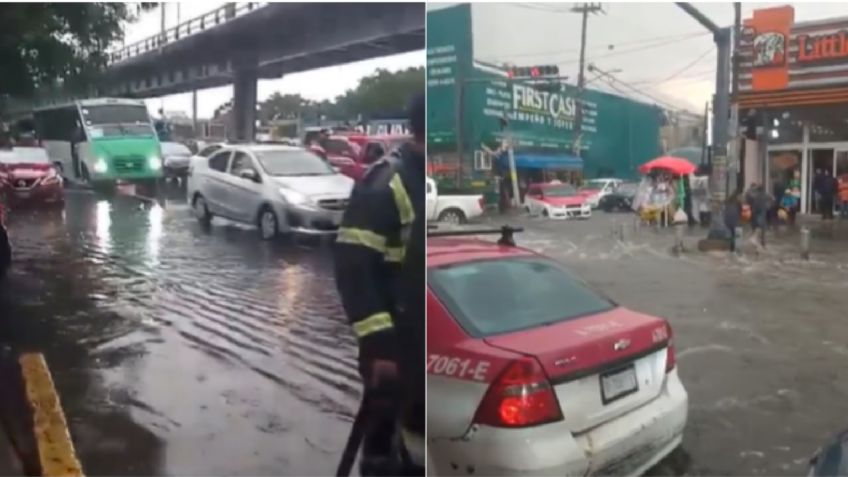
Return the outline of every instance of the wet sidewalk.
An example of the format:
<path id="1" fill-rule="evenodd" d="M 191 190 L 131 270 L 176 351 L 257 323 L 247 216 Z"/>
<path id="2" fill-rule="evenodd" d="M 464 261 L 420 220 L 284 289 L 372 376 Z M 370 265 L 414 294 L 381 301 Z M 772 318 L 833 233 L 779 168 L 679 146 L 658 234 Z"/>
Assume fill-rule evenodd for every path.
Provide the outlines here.
<path id="1" fill-rule="evenodd" d="M 0 431 L 0 476 L 7 476 L 20 475 L 21 471 L 18 467 L 13 454 L 13 449 L 7 437 L 5 432 Z"/>

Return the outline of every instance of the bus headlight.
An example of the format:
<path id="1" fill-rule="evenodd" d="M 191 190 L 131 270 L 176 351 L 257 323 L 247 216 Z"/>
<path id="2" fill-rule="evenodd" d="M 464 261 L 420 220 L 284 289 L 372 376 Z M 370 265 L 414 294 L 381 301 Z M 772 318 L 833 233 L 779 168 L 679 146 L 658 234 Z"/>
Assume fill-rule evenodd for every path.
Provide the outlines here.
<path id="1" fill-rule="evenodd" d="M 156 156 L 153 156 L 149 158 L 149 168 L 152 170 L 159 170 L 162 166 L 162 161 L 160 157 Z"/>
<path id="2" fill-rule="evenodd" d="M 95 162 L 94 167 L 94 171 L 97 173 L 102 174 L 107 172 L 108 168 L 107 164 L 103 159 L 99 159 Z"/>

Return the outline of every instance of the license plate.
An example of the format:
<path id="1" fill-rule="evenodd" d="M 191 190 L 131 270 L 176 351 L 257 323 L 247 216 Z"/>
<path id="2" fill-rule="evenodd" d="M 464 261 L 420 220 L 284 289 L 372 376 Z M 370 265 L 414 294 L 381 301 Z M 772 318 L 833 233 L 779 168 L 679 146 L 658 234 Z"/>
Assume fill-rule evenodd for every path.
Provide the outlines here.
<path id="1" fill-rule="evenodd" d="M 23 199 L 27 199 L 31 196 L 31 192 L 29 191 L 20 191 L 16 192 L 17 197 Z"/>
<path id="2" fill-rule="evenodd" d="M 602 399 L 603 404 L 607 404 L 622 397 L 637 391 L 638 387 L 637 379 L 634 364 L 629 366 L 605 373 L 600 376 Z"/>

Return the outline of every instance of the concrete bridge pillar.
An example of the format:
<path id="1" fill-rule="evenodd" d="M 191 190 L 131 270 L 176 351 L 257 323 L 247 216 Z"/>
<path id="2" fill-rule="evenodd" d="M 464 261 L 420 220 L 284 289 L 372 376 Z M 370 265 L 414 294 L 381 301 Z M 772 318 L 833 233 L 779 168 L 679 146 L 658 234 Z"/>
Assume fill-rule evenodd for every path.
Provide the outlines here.
<path id="1" fill-rule="evenodd" d="M 235 139 L 242 141 L 253 141 L 255 138 L 255 130 L 258 76 L 257 73 L 257 61 L 252 63 L 240 64 L 234 68 L 233 94 L 233 122 L 234 130 L 232 134 Z"/>

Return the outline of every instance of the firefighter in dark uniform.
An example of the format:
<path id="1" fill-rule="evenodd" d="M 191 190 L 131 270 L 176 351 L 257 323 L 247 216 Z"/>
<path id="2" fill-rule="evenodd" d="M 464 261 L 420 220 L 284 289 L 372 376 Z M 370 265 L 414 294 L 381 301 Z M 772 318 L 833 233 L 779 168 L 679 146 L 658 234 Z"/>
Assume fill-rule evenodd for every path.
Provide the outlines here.
<path id="1" fill-rule="evenodd" d="M 423 443 L 425 416 L 424 391 L 424 316 L 425 161 L 424 152 L 425 130 L 425 102 L 422 94 L 410 104 L 410 124 L 414 138 L 374 164 L 354 188 L 340 227 L 336 244 L 336 280 L 344 308 L 359 342 L 359 370 L 363 380 L 369 413 L 364 439 L 360 471 L 362 475 L 423 475 Z"/>

